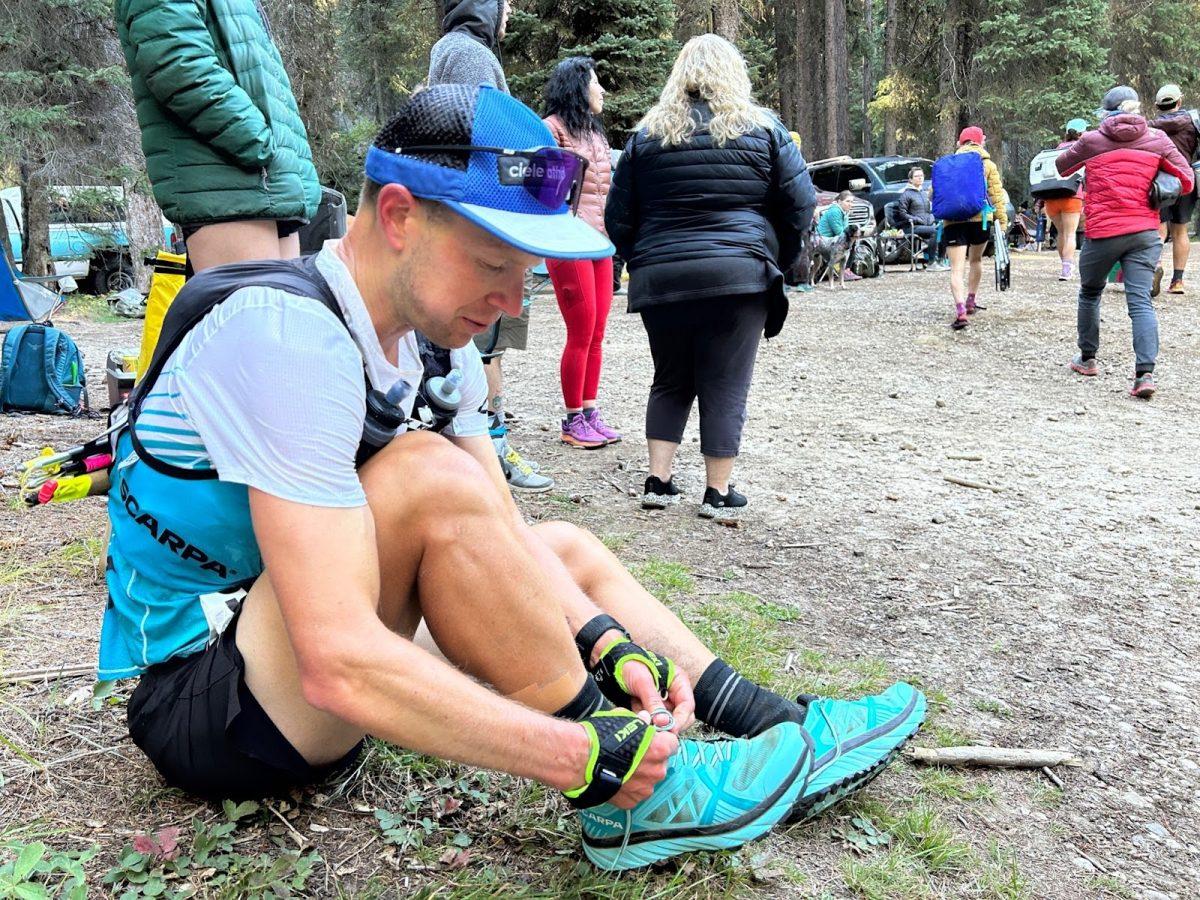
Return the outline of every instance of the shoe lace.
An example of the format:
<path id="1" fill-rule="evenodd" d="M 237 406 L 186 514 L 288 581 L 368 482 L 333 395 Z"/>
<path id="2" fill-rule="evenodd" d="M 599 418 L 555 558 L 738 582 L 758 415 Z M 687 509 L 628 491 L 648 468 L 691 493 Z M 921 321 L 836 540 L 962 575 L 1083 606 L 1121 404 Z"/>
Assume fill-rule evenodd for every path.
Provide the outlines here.
<path id="1" fill-rule="evenodd" d="M 510 446 L 505 456 L 505 460 L 511 465 L 519 470 L 522 474 L 527 476 L 532 474 L 532 468 L 521 456 L 515 449 Z"/>
<path id="2" fill-rule="evenodd" d="M 818 701 L 815 705 L 817 710 L 829 729 L 833 737 L 834 746 L 840 750 L 841 738 L 834 723 L 827 714 L 825 710 L 825 705 Z"/>

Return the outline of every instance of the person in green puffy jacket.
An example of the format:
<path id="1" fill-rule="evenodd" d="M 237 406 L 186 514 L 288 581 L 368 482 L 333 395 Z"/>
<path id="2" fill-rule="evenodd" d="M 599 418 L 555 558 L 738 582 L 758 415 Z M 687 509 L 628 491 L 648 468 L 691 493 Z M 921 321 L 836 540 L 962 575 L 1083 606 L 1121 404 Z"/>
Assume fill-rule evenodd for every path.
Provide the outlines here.
<path id="1" fill-rule="evenodd" d="M 316 212 L 321 192 L 306 134 L 279 52 L 272 41 L 264 13 L 256 0 L 115 0 L 115 14 L 118 33 L 130 73 L 149 177 L 157 201 L 169 219 L 182 227 L 194 271 L 229 262 L 299 256 L 299 230 Z"/>

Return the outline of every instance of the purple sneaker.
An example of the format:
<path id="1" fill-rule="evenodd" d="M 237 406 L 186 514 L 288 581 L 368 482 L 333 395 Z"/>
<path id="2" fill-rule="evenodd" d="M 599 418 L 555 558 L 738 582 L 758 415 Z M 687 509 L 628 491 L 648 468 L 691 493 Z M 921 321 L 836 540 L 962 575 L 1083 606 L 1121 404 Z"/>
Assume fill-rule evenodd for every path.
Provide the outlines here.
<path id="1" fill-rule="evenodd" d="M 622 441 L 622 434 L 610 427 L 603 419 L 598 407 L 585 408 L 583 414 L 594 431 L 601 435 L 606 439 L 608 443 L 614 443 Z"/>
<path id="2" fill-rule="evenodd" d="M 563 443 L 579 448 L 588 449 L 597 449 L 607 444 L 607 439 L 601 434 L 595 431 L 582 413 L 575 413 L 562 420 L 561 427 L 561 439 Z"/>

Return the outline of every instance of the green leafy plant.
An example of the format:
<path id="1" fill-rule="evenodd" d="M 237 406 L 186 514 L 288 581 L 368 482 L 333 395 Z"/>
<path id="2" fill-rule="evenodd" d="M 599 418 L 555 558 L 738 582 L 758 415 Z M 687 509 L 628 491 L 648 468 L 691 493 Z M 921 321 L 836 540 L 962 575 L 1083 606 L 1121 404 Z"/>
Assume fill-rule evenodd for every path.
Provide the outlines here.
<path id="1" fill-rule="evenodd" d="M 2 845 L 3 851 L 13 855 L 12 860 L 0 864 L 0 898 L 16 898 L 20 900 L 38 900 L 55 897 L 65 900 L 84 900 L 87 896 L 86 876 L 83 865 L 97 854 L 100 848 L 96 846 L 80 852 L 65 852 L 55 851 L 42 842 L 22 843 L 14 842 Z"/>

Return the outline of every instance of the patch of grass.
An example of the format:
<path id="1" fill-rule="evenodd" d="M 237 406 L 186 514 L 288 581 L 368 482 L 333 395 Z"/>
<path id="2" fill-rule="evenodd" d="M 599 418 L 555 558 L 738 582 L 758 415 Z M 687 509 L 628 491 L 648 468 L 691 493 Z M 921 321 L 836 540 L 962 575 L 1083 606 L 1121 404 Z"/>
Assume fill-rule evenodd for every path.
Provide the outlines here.
<path id="1" fill-rule="evenodd" d="M 781 671 L 785 646 L 776 626 L 777 620 L 766 614 L 761 599 L 745 592 L 732 592 L 704 603 L 691 615 L 693 629 L 699 638 L 719 656 L 745 677 L 758 683 L 783 690 L 787 675 Z"/>
<path id="2" fill-rule="evenodd" d="M 631 543 L 635 536 L 633 533 L 607 533 L 599 536 L 601 543 L 612 553 L 617 554 L 623 549 Z"/>
<path id="3" fill-rule="evenodd" d="M 1105 895 L 1119 898 L 1131 900 L 1136 896 L 1134 891 L 1123 882 L 1112 876 L 1102 875 L 1089 879 L 1089 887 L 1101 892 Z"/>
<path id="4" fill-rule="evenodd" d="M 632 572 L 648 591 L 663 603 L 676 594 L 689 594 L 694 591 L 695 583 L 689 569 L 682 564 L 655 557 L 652 557 Z"/>
<path id="5" fill-rule="evenodd" d="M 1000 701 L 993 698 L 979 700 L 973 701 L 972 706 L 978 711 L 990 713 L 1004 719 L 1010 719 L 1014 716 L 1013 709 Z"/>
<path id="6" fill-rule="evenodd" d="M 827 654 L 813 649 L 805 649 L 799 653 L 796 662 L 800 674 L 789 687 L 790 693 L 802 693 L 850 699 L 881 691 L 893 680 L 886 663 L 881 659 L 870 657 L 848 660 L 831 657 Z"/>
<path id="7" fill-rule="evenodd" d="M 68 577 L 80 577 L 89 574 L 96 578 L 103 562 L 103 549 L 99 536 L 93 536 L 72 541 L 38 558 L 24 563 L 14 560 L 0 563 L 0 586 L 25 585 L 33 578 L 53 573 Z"/>
<path id="8" fill-rule="evenodd" d="M 986 783 L 970 780 L 958 773 L 940 766 L 922 768 L 917 774 L 922 792 L 941 799 L 974 802 L 994 803 L 997 798 L 995 789 Z"/>
<path id="9" fill-rule="evenodd" d="M 1034 804 L 1045 809 L 1052 809 L 1060 807 L 1065 796 L 1062 790 L 1053 785 L 1038 782 L 1031 789 L 1031 799 Z"/>
<path id="10" fill-rule="evenodd" d="M 977 881 L 977 885 L 983 896 L 997 900 L 1028 900 L 1031 896 L 1029 885 L 1020 872 L 1015 855 L 1010 851 L 1001 847 L 993 840 L 989 846 L 987 857 L 985 864 Z"/>
<path id="11" fill-rule="evenodd" d="M 63 311 L 68 317 L 86 321 L 102 323 L 111 323 L 129 321 L 126 317 L 117 315 L 110 306 L 105 296 L 77 293 L 73 293 L 67 296 L 67 302 Z"/>
<path id="12" fill-rule="evenodd" d="M 971 733 L 957 727 L 939 724 L 928 730 L 933 735 L 935 746 L 942 747 L 966 746 L 972 743 L 974 737 Z"/>
<path id="13" fill-rule="evenodd" d="M 867 900 L 921 900 L 933 896 L 933 891 L 924 874 L 904 851 L 896 848 L 866 859 L 860 859 L 850 856 L 842 860 L 842 872 L 846 885 L 851 891 Z"/>

